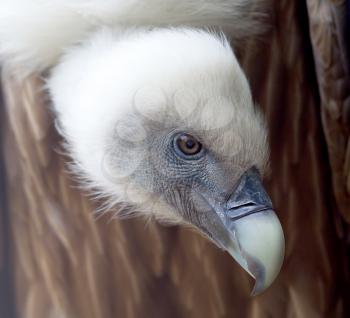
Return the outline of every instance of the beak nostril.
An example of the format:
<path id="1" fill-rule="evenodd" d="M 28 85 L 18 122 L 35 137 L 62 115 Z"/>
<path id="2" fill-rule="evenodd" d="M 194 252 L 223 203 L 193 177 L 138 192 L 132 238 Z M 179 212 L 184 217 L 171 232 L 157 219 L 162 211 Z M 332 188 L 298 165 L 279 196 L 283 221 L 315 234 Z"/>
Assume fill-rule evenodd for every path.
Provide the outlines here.
<path id="1" fill-rule="evenodd" d="M 261 211 L 265 209 L 273 209 L 272 203 L 261 182 L 259 174 L 255 168 L 251 168 L 251 169 L 245 172 L 241 178 L 233 192 L 230 194 L 229 198 L 226 202 L 226 207 L 232 214 L 236 211 L 240 211 L 239 215 L 240 214 L 244 214 L 245 212 L 258 210 Z"/>
<path id="2" fill-rule="evenodd" d="M 227 203 L 227 208 L 230 209 L 234 210 L 235 209 L 247 207 L 252 207 L 257 206 L 257 204 L 253 202 L 248 202 L 241 204 L 234 204 L 235 202 L 230 201 L 228 202 Z"/>
<path id="3" fill-rule="evenodd" d="M 270 211 L 272 207 L 266 206 L 258 206 L 252 203 L 248 203 L 248 204 L 242 206 L 238 206 L 231 209 L 229 209 L 227 214 L 231 222 L 247 216 L 252 214 L 259 213 L 265 211 Z"/>

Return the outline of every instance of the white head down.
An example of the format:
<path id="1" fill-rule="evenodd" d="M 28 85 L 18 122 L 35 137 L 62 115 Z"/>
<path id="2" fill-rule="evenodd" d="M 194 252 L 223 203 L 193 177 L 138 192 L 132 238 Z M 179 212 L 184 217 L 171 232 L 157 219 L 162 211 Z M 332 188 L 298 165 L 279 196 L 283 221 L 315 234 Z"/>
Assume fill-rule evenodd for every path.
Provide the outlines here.
<path id="1" fill-rule="evenodd" d="M 80 43 L 65 49 L 65 53 L 56 64 L 47 80 L 47 87 L 52 99 L 60 130 L 66 139 L 68 151 L 74 161 L 75 173 L 84 179 L 89 186 L 107 199 L 110 205 L 121 203 L 133 208 L 126 210 L 174 223 L 182 223 L 193 226 L 209 238 L 218 246 L 228 251 L 246 271 L 256 278 L 254 293 L 260 292 L 270 285 L 278 273 L 282 263 L 284 251 L 284 239 L 280 224 L 272 209 L 272 204 L 260 181 L 267 165 L 268 151 L 266 127 L 260 112 L 255 108 L 247 81 L 225 36 L 221 33 L 189 27 L 127 27 L 119 25 L 96 28 Z"/>

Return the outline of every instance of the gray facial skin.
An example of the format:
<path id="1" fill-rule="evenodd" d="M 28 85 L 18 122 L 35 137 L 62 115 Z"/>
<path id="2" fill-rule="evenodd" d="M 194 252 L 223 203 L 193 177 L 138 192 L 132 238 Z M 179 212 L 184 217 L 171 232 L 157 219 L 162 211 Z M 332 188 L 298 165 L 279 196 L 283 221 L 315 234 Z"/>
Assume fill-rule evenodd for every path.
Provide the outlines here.
<path id="1" fill-rule="evenodd" d="M 234 258 L 256 281 L 253 294 L 258 294 L 268 287 L 276 277 L 282 264 L 284 253 L 284 238 L 281 226 L 272 208 L 272 204 L 260 181 L 259 171 L 248 162 L 235 163 L 235 157 L 226 158 L 211 151 L 210 145 L 206 143 L 206 136 L 209 132 L 193 132 L 185 128 L 177 128 L 165 127 L 156 123 L 148 124 L 134 122 L 135 127 L 148 127 L 142 141 L 134 142 L 127 141 L 116 136 L 113 141 L 116 151 L 112 153 L 109 161 L 114 165 L 116 169 L 130 165 L 131 158 L 142 158 L 129 177 L 145 191 L 153 196 L 157 196 L 174 209 L 166 213 L 174 214 L 203 233 L 220 248 L 229 252 Z M 203 144 L 200 152 L 193 156 L 186 156 L 178 149 L 175 143 L 176 136 L 185 132 L 193 136 Z"/>

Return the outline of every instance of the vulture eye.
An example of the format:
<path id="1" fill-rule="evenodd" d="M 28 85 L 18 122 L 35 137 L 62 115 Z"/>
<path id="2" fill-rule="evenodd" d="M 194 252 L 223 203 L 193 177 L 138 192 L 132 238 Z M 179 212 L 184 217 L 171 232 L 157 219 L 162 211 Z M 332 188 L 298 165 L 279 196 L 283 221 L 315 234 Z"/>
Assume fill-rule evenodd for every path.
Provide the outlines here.
<path id="1" fill-rule="evenodd" d="M 197 139 L 190 135 L 186 133 L 182 133 L 176 136 L 175 137 L 174 142 L 175 148 L 180 155 L 184 155 L 184 156 L 193 158 L 193 159 L 197 158 L 202 149 L 202 145 Z"/>

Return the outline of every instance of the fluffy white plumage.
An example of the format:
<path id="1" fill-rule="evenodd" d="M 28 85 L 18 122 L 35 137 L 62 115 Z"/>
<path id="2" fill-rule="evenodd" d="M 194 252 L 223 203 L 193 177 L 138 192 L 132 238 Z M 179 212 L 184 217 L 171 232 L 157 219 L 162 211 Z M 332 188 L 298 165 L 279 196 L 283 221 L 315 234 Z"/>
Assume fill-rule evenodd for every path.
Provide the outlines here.
<path id="1" fill-rule="evenodd" d="M 121 126 L 126 140 L 136 138 L 141 143 L 146 134 L 141 124 L 132 122 L 130 118 L 136 112 L 141 116 L 154 122 L 163 123 L 168 115 L 169 125 L 200 132 L 214 130 L 210 136 L 213 140 L 207 141 L 213 151 L 230 156 L 235 155 L 235 163 L 238 175 L 250 165 L 255 165 L 263 170 L 266 162 L 267 152 L 265 127 L 260 114 L 255 110 L 250 94 L 249 86 L 225 38 L 200 30 L 184 29 L 163 29 L 148 31 L 137 29 L 122 33 L 104 29 L 91 37 L 86 43 L 69 51 L 59 65 L 55 67 L 48 82 L 48 87 L 63 131 L 80 174 L 87 174 L 87 179 L 93 179 L 93 187 L 99 189 L 120 201 L 140 204 L 145 198 L 138 199 L 135 190 L 131 199 L 124 182 L 120 182 L 120 178 L 130 175 L 144 159 L 146 155 L 145 149 L 120 150 L 126 160 L 121 160 L 117 168 L 106 170 L 106 153 L 113 151 L 113 143 L 110 139 L 115 137 L 116 129 Z M 230 122 L 234 123 L 230 129 L 215 132 Z M 170 108 L 175 109 L 175 113 L 183 120 L 177 119 Z M 204 101 L 205 105 L 197 108 L 199 101 Z M 146 206 L 142 203 L 142 211 L 146 210 Z M 197 111 L 201 116 L 194 116 Z"/>
<path id="2" fill-rule="evenodd" d="M 111 0 L 49 0 L 0 0 L 0 55 L 5 66 L 16 69 L 18 75 L 53 67 L 47 85 L 61 129 L 67 141 L 70 154 L 74 160 L 78 173 L 103 194 L 112 198 L 112 202 L 126 202 L 136 204 L 141 211 L 155 214 L 165 219 L 171 207 L 156 207 L 153 199 L 150 207 L 145 204 L 145 191 L 135 182 L 119 176 L 121 171 L 127 178 L 145 157 L 144 149 L 136 148 L 129 151 L 119 150 L 124 156 L 120 162 L 114 158 L 113 168 L 107 166 L 108 154 L 116 151 L 112 140 L 119 124 L 134 128 L 129 135 L 142 136 L 144 128 L 136 123 L 133 127 L 129 120 L 136 113 L 162 124 L 169 115 L 169 109 L 161 109 L 165 105 L 170 105 L 182 120 L 170 116 L 170 125 L 195 131 L 206 131 L 219 129 L 232 121 L 231 128 L 207 135 L 206 144 L 222 156 L 236 156 L 230 162 L 236 169 L 232 180 L 237 179 L 250 166 L 257 166 L 263 171 L 267 158 L 266 132 L 263 120 L 253 105 L 248 84 L 231 48 L 223 34 L 209 31 L 208 27 L 228 28 L 234 39 L 257 32 L 257 25 L 254 19 L 260 12 L 247 18 L 253 1 L 243 0 L 135 0 L 131 1 Z M 142 95 L 141 104 L 136 101 Z M 118 174 L 118 181 L 113 174 Z M 193 116 L 194 112 L 201 116 Z"/>
<path id="3" fill-rule="evenodd" d="M 217 27 L 229 29 L 234 39 L 238 39 L 244 36 L 257 32 L 261 32 L 261 26 L 257 23 L 255 18 L 261 14 L 259 1 L 254 1 L 254 14 L 247 15 L 252 9 L 252 1 L 248 0 L 165 0 L 60 0 L 0 0 L 0 56 L 9 63 L 17 67 L 21 65 L 23 70 L 32 71 L 41 70 L 56 63 L 66 48 L 81 41 L 94 31 L 102 26 L 115 27 L 133 27 L 137 26 L 162 27 L 174 26 Z"/>
<path id="4" fill-rule="evenodd" d="M 226 249 L 249 274 L 256 278 L 255 292 L 260 292 L 271 284 L 281 267 L 284 251 L 283 231 L 260 180 L 266 166 L 268 150 L 265 125 L 259 112 L 255 109 L 247 81 L 227 40 L 221 32 L 207 29 L 213 27 L 230 29 L 235 39 L 256 32 L 256 23 L 247 14 L 252 2 L 247 0 L 49 0 L 0 0 L 0 56 L 6 65 L 21 74 L 51 68 L 47 83 L 61 132 L 67 142 L 67 148 L 74 162 L 76 173 L 110 202 L 131 205 L 133 209 L 123 209 L 123 213 L 132 211 L 155 217 L 163 221 L 190 224 L 220 247 Z"/>

